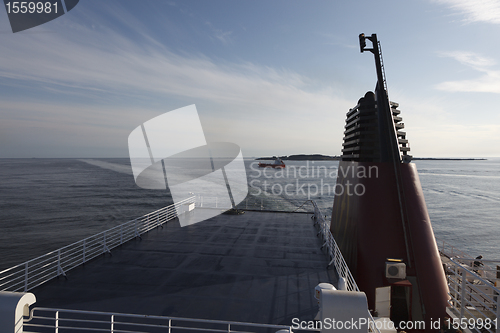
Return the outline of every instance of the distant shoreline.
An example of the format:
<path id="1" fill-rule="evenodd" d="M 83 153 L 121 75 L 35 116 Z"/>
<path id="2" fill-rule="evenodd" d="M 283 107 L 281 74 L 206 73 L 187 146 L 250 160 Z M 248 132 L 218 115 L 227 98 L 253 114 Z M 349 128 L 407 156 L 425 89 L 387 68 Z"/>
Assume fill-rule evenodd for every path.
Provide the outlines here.
<path id="1" fill-rule="evenodd" d="M 412 158 L 412 160 L 432 160 L 447 161 L 445 160 L 454 161 L 462 161 L 481 160 L 488 160 L 485 158 L 420 158 L 414 157 L 416 158 Z"/>
<path id="2" fill-rule="evenodd" d="M 300 155 L 280 156 L 278 157 L 283 161 L 287 160 L 292 161 L 337 161 L 341 160 L 341 156 L 332 156 L 317 154 L 298 154 Z M 484 160 L 488 160 L 485 158 L 433 158 L 419 157 L 415 157 L 411 160 L 425 160 L 448 161 L 467 161 Z M 274 157 L 261 157 L 254 160 L 274 160 Z"/>
<path id="3" fill-rule="evenodd" d="M 339 160 L 342 158 L 339 156 L 330 156 L 318 154 L 301 154 L 299 155 L 281 156 L 277 157 L 285 161 L 285 160 L 294 161 L 305 161 L 307 160 L 312 161 L 327 160 L 325 161 L 331 160 L 329 161 L 335 160 Z M 273 160 L 276 158 L 274 157 L 263 157 L 259 158 L 254 159 L 256 160 Z"/>

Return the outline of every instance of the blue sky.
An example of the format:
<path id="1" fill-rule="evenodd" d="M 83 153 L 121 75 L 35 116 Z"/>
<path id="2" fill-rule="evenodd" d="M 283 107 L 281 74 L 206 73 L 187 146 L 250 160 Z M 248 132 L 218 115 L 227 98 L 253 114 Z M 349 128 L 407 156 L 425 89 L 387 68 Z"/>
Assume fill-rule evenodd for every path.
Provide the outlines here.
<path id="1" fill-rule="evenodd" d="M 375 89 L 376 78 L 373 55 L 359 52 L 358 33 L 377 34 L 382 44 L 390 99 L 399 103 L 413 155 L 420 157 L 483 157 L 500 156 L 500 74 L 499 53 L 500 1 L 447 0 L 397 1 L 238 1 L 82 0 L 72 11 L 46 24 L 15 34 L 11 32 L 6 12 L 0 9 L 0 120 L 0 157 L 128 157 L 127 138 L 134 128 L 160 114 L 195 103 L 208 141 L 227 141 L 239 144 L 245 157 L 305 153 L 340 154 L 346 113 L 366 91 Z"/>

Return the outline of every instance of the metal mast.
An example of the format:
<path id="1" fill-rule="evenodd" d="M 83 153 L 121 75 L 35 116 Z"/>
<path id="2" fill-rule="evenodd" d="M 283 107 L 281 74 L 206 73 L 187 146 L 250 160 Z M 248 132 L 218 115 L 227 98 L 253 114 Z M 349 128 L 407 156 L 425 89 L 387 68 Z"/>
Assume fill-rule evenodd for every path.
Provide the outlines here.
<path id="1" fill-rule="evenodd" d="M 409 234 L 410 230 L 408 224 L 408 217 L 403 186 L 403 182 L 400 165 L 402 161 L 399 146 L 398 138 L 388 97 L 387 86 L 381 51 L 380 43 L 377 39 L 377 35 L 365 36 L 363 33 L 359 35 L 360 49 L 361 53 L 368 50 L 374 54 L 377 74 L 377 85 L 376 90 L 377 104 L 381 145 L 381 162 L 392 162 L 394 167 L 399 204 L 406 249 L 408 262 L 408 265 L 411 269 L 413 259 L 410 252 L 410 248 L 412 248 L 411 238 Z M 372 48 L 366 48 L 366 38 L 372 42 Z"/>

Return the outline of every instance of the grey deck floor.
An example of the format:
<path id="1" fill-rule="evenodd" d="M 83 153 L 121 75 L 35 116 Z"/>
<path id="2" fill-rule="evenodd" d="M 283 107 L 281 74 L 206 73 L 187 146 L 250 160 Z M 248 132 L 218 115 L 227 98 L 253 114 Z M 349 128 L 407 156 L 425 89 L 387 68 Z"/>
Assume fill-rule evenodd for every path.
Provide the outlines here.
<path id="1" fill-rule="evenodd" d="M 321 282 L 337 283 L 334 270 L 326 268 L 328 262 L 325 254 L 320 250 L 321 242 L 317 237 L 310 214 L 262 212 L 247 212 L 242 215 L 220 215 L 194 225 L 181 228 L 177 220 L 172 221 L 143 235 L 141 239 L 132 240 L 107 254 L 69 272 L 67 279 L 60 277 L 31 291 L 37 296 L 36 307 L 45 307 L 157 315 L 276 324 L 291 324 L 292 317 L 310 321 L 316 314 L 318 307 L 313 295 L 314 287 Z M 191 213 L 199 214 L 204 212 L 198 209 Z"/>

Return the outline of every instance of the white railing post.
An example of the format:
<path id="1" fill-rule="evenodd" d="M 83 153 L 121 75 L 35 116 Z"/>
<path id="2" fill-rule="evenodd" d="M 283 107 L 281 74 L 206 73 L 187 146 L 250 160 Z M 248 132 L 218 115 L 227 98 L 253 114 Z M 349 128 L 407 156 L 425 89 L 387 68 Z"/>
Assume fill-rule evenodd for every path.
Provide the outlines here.
<path id="1" fill-rule="evenodd" d="M 462 275 L 461 288 L 462 288 L 461 292 L 460 303 L 460 321 L 463 317 L 464 319 L 464 312 L 466 304 L 466 283 L 467 273 L 465 269 L 466 268 L 462 268 Z"/>
<path id="2" fill-rule="evenodd" d="M 26 262 L 25 265 L 25 272 L 24 287 L 24 291 L 27 292 L 28 288 L 28 262 Z"/>
<path id="3" fill-rule="evenodd" d="M 171 327 L 171 321 L 173 320 L 169 319 L 168 322 L 168 333 L 171 333 L 171 329 L 172 325 Z"/>
<path id="4" fill-rule="evenodd" d="M 59 311 L 56 311 L 55 314 L 55 333 L 58 333 L 59 331 Z"/>
<path id="5" fill-rule="evenodd" d="M 111 325 L 110 329 L 111 328 L 110 332 L 113 333 L 114 331 L 114 315 L 111 315 Z"/>

